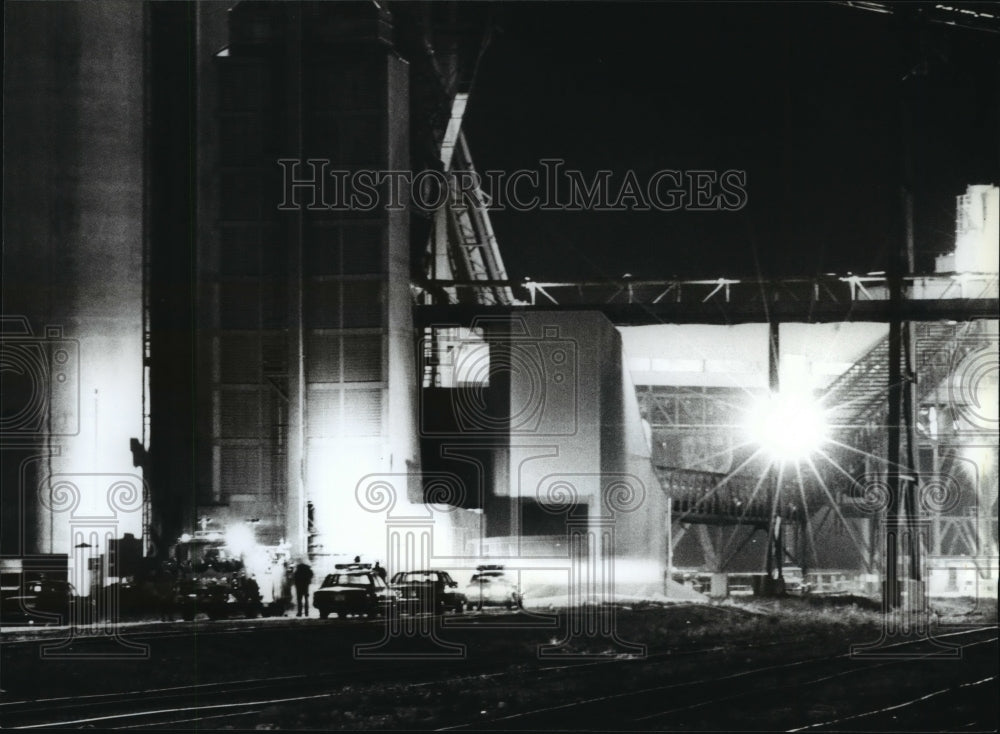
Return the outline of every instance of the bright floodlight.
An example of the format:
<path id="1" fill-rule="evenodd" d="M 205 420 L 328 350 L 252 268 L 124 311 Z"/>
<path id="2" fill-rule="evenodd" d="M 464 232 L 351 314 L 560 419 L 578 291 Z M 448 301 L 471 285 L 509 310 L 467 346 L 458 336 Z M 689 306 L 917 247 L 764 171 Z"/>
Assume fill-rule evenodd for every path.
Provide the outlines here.
<path id="1" fill-rule="evenodd" d="M 226 544 L 229 549 L 234 555 L 239 556 L 250 552 L 253 548 L 255 543 L 253 530 L 247 524 L 237 523 L 228 527 L 226 533 Z"/>
<path id="2" fill-rule="evenodd" d="M 747 427 L 750 439 L 757 444 L 773 458 L 780 461 L 794 462 L 806 459 L 826 440 L 827 427 L 823 411 L 817 402 L 808 393 L 776 393 L 758 401 L 751 409 L 747 417 Z"/>

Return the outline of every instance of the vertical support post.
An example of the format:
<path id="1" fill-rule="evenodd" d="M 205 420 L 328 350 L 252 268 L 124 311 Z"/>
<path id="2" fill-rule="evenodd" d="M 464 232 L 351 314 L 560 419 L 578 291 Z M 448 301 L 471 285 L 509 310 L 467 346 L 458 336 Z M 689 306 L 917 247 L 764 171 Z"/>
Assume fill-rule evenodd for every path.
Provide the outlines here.
<path id="1" fill-rule="evenodd" d="M 914 178 L 911 148 L 910 83 L 919 75 L 915 39 L 919 30 L 915 22 L 922 9 L 899 6 L 894 12 L 898 25 L 900 52 L 897 111 L 899 126 L 900 156 L 900 196 L 898 214 L 898 239 L 890 245 L 887 269 L 891 316 L 889 334 L 888 476 L 889 499 L 887 517 L 891 523 L 900 516 L 907 522 L 915 519 L 915 492 L 913 482 L 903 488 L 903 477 L 913 470 L 913 375 L 902 375 L 900 364 L 905 352 L 908 367 L 912 365 L 913 338 L 910 325 L 902 321 L 904 269 L 913 266 L 912 187 Z M 898 547 L 890 557 L 887 552 L 884 597 L 887 608 L 896 608 L 900 602 Z M 908 555 L 909 575 L 914 580 L 919 578 L 919 545 L 910 545 Z M 906 425 L 907 455 L 901 458 L 902 423 Z M 886 542 L 890 542 L 895 536 L 887 531 Z"/>
<path id="2" fill-rule="evenodd" d="M 780 581 L 783 577 L 782 563 L 784 550 L 782 540 L 779 472 L 774 472 L 771 482 L 772 497 L 767 539 L 765 593 L 769 594 L 777 592 L 782 585 Z M 768 357 L 769 375 L 769 390 L 772 398 L 778 395 L 780 388 L 780 322 L 772 320 L 769 325 Z"/>
<path id="3" fill-rule="evenodd" d="M 780 388 L 779 365 L 780 367 L 780 323 L 775 320 L 771 320 L 769 327 L 769 347 L 768 351 L 769 365 L 769 388 L 772 394 L 776 394 Z"/>
<path id="4" fill-rule="evenodd" d="M 780 497 L 779 497 L 776 517 L 775 548 L 774 552 L 776 560 L 777 579 L 780 585 L 783 580 L 783 568 L 785 548 L 784 541 L 784 524 L 780 504 Z"/>
<path id="5" fill-rule="evenodd" d="M 672 497 L 667 497 L 667 504 L 667 576 L 665 586 L 665 595 L 669 596 L 669 588 L 672 580 L 673 560 L 673 511 L 672 506 L 673 504 Z"/>
<path id="6" fill-rule="evenodd" d="M 907 322 L 903 334 L 904 340 L 903 349 L 906 359 L 907 370 L 904 379 L 904 395 L 903 393 L 906 451 L 905 460 L 906 470 L 909 477 L 904 486 L 904 510 L 907 521 L 912 524 L 920 520 L 920 511 L 917 501 L 917 492 L 920 482 L 919 468 L 917 464 L 916 435 L 917 408 L 915 390 L 917 376 L 914 334 L 914 323 Z M 926 551 L 926 533 L 920 533 L 912 536 L 921 542 L 913 542 L 909 547 L 908 565 L 909 569 L 908 578 L 916 584 L 922 583 L 921 560 Z M 910 271 L 913 267 L 912 256 L 912 229 L 908 227 L 908 251 Z M 908 211 L 912 210 L 912 202 L 907 194 L 906 205 Z M 912 223 L 912 216 L 908 216 L 908 223 Z"/>
<path id="7" fill-rule="evenodd" d="M 809 520 L 808 506 L 803 506 L 802 511 L 802 516 L 799 521 L 797 530 L 801 572 L 802 580 L 802 584 L 805 585 L 808 572 L 808 558 L 809 528 L 810 518 Z"/>
<path id="8" fill-rule="evenodd" d="M 891 319 L 889 324 L 888 367 L 887 467 L 888 504 L 886 510 L 886 518 L 884 564 L 883 605 L 886 610 L 897 608 L 901 601 L 901 588 L 899 582 L 899 564 L 897 528 L 899 520 L 908 509 L 904 509 L 902 499 L 901 429 L 904 385 L 901 364 L 903 353 L 903 339 L 904 325 L 900 317 L 902 306 L 902 261 L 900 245 L 890 246 L 888 269 L 888 278 Z M 906 197 L 905 189 L 901 193 L 904 202 Z"/>

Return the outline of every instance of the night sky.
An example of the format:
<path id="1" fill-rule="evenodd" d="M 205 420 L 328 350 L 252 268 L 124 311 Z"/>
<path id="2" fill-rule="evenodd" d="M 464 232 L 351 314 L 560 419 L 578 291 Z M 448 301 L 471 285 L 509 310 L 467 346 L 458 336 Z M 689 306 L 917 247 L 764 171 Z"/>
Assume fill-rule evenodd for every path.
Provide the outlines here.
<path id="1" fill-rule="evenodd" d="M 616 181 L 633 168 L 642 182 L 658 169 L 741 169 L 747 171 L 747 205 L 739 212 L 497 212 L 492 218 L 511 278 L 549 279 L 618 277 L 627 272 L 639 277 L 754 275 L 770 276 L 884 270 L 891 238 L 898 238 L 898 199 L 902 154 L 898 97 L 901 50 L 892 17 L 831 3 L 717 4 L 503 3 L 498 11 L 498 30 L 481 62 L 466 117 L 466 132 L 478 170 L 540 169 L 539 159 L 558 158 L 589 175 L 600 168 L 612 169 Z M 917 271 L 933 271 L 933 256 L 954 246 L 955 197 L 971 183 L 1000 183 L 1000 35 L 932 25 L 919 52 L 926 62 L 913 92 L 913 149 Z"/>

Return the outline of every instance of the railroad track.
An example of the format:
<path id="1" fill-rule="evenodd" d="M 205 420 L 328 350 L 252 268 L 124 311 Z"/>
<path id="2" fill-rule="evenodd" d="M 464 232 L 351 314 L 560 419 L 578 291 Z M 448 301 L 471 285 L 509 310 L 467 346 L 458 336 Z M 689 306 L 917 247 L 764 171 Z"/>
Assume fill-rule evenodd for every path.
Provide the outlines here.
<path id="1" fill-rule="evenodd" d="M 766 712 L 781 709 L 781 701 L 809 696 L 809 688 L 847 681 L 856 688 L 862 676 L 892 676 L 892 669 L 922 660 L 920 656 L 865 662 L 862 666 L 848 653 L 788 660 L 714 676 L 678 680 L 626 690 L 614 689 L 597 696 L 586 697 L 488 719 L 479 719 L 445 727 L 438 730 L 565 730 L 568 722 L 588 722 L 588 727 L 600 730 L 685 729 L 731 730 L 737 728 L 731 720 L 720 726 L 713 717 L 724 711 L 739 712 L 748 708 L 763 709 L 765 721 L 749 728 L 770 729 Z M 892 704 L 880 703 L 845 716 L 832 716 L 786 728 L 797 731 L 834 727 L 857 719 L 859 728 L 865 726 L 865 719 L 883 714 L 896 706 L 914 705 L 954 690 L 954 686 L 940 686 L 916 695 L 901 694 Z M 946 639 L 959 645 L 964 656 L 974 651 L 996 658 L 997 626 L 989 626 L 936 635 L 936 639 Z M 986 675 L 955 683 L 970 688 L 995 684 L 996 676 Z M 922 640 L 895 642 L 891 647 L 901 653 L 927 642 Z M 652 656 L 645 661 L 652 669 L 669 661 Z M 567 669 L 561 672 L 571 675 L 578 672 Z M 930 660 L 932 652 L 922 658 Z M 776 699 L 779 703 L 768 708 Z"/>
<path id="2" fill-rule="evenodd" d="M 0 716 L 3 728 L 60 728 L 71 727 L 122 728 L 145 727 L 217 718 L 229 718 L 249 716 L 268 707 L 327 698 L 334 699 L 346 686 L 355 687 L 410 680 L 414 675 L 422 675 L 421 685 L 433 685 L 435 681 L 452 678 L 459 674 L 482 676 L 479 671 L 494 670 L 496 665 L 475 664 L 460 660 L 429 670 L 423 662 L 359 666 L 355 662 L 327 672 L 236 680 L 83 695 L 0 702 Z"/>
<path id="3" fill-rule="evenodd" d="M 140 643 L 172 638 L 182 638 L 196 635 L 200 637 L 244 634 L 253 630 L 273 630 L 283 628 L 348 629 L 360 626 L 377 626 L 385 624 L 385 617 L 367 618 L 329 619 L 325 620 L 314 618 L 302 619 L 291 616 L 253 619 L 240 618 L 212 621 L 207 620 L 158 622 L 122 625 L 115 629 L 127 641 Z M 8 627 L 0 631 L 0 639 L 4 646 L 56 643 L 65 639 L 72 630 L 67 626 L 42 626 L 38 627 Z M 448 629 L 461 629 L 460 620 L 502 619 L 513 615 L 509 612 L 494 609 L 446 616 Z M 90 639 L 99 640 L 100 636 L 83 630 L 76 639 L 83 641 Z M 405 615 L 405 617 L 435 617 L 429 614 Z"/>
<path id="4" fill-rule="evenodd" d="M 247 726 L 266 709 L 302 706 L 328 698 L 334 706 L 346 689 L 376 691 L 383 686 L 404 685 L 404 690 L 440 685 L 453 690 L 462 684 L 531 688 L 536 682 L 575 681 L 589 677 L 617 687 L 603 695 L 569 700 L 559 697 L 560 704 L 453 725 L 450 729 L 566 729 L 568 711 L 572 722 L 591 722 L 602 728 L 655 729 L 723 706 L 738 707 L 741 700 L 758 700 L 804 687 L 817 686 L 855 674 L 847 654 L 808 657 L 815 640 L 805 637 L 792 642 L 768 638 L 741 646 L 689 643 L 651 652 L 647 656 L 559 662 L 533 661 L 525 665 L 523 656 L 481 661 L 460 660 L 428 666 L 425 662 L 361 665 L 347 658 L 335 669 L 320 673 L 210 682 L 194 685 L 152 687 L 120 692 L 96 693 L 81 697 L 60 697 L 0 702 L 0 724 L 5 728 L 157 728 L 197 722 L 201 726 Z M 704 669 L 704 657 L 722 662 L 746 654 L 778 661 L 722 675 L 678 679 L 688 670 Z M 244 622 L 219 629 L 215 623 L 132 634 L 129 639 L 161 639 L 177 636 L 227 635 L 251 630 Z M 786 728 L 834 727 L 857 720 L 858 727 L 887 713 L 885 704 L 845 715 L 833 712 Z M 936 635 L 962 642 L 964 650 L 986 649 L 995 654 L 997 627 L 990 626 Z M 342 626 L 313 620 L 304 625 L 300 621 L 288 626 L 303 630 L 380 624 L 380 620 L 347 620 Z M 628 676 L 652 682 L 673 675 L 662 684 L 621 691 L 621 681 Z M 992 683 L 988 676 L 962 682 L 972 691 Z M 886 661 L 867 665 L 867 671 L 887 671 L 900 661 Z M 628 716 L 609 720 L 609 710 L 628 711 Z M 932 702 L 946 694 L 928 689 Z M 663 706 L 682 697 L 683 705 Z M 923 699 L 911 696 L 916 707 Z M 914 643 L 896 643 L 901 648 Z"/>
<path id="5" fill-rule="evenodd" d="M 345 686 L 364 687 L 419 680 L 408 688 L 421 688 L 445 682 L 452 685 L 463 680 L 510 679 L 516 681 L 535 675 L 547 676 L 574 670 L 587 670 L 640 663 L 645 664 L 715 653 L 724 648 L 716 645 L 688 643 L 655 652 L 642 659 L 619 658 L 571 661 L 557 664 L 511 658 L 480 661 L 459 660 L 430 668 L 423 662 L 410 664 L 395 662 L 390 666 L 376 663 L 359 666 L 357 661 L 320 674 L 287 675 L 176 686 L 164 686 L 77 696 L 64 696 L 0 702 L 0 719 L 4 728 L 57 728 L 61 727 L 128 728 L 150 728 L 194 722 L 247 720 L 267 708 L 337 697 Z M 222 630 L 208 624 L 205 632 L 194 626 L 188 629 L 151 631 L 131 638 L 138 641 L 185 635 L 222 635 L 248 631 L 248 626 L 238 624 Z M 325 624 L 318 622 L 309 626 L 323 628 Z M 369 624 L 361 619 L 353 624 Z"/>

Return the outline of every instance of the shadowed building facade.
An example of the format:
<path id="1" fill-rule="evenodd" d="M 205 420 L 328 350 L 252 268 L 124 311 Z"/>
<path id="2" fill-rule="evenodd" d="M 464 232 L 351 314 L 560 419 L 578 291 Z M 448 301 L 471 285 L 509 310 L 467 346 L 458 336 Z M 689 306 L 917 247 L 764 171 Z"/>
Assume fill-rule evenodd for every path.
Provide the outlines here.
<path id="1" fill-rule="evenodd" d="M 200 404 L 197 514 L 211 518 L 219 527 L 257 518 L 258 541 L 274 543 L 287 538 L 297 551 L 355 553 L 366 539 L 358 536 L 360 506 L 354 501 L 355 484 L 365 473 L 405 473 L 417 470 L 413 336 L 410 308 L 409 222 L 407 210 L 377 207 L 368 212 L 324 210 L 308 182 L 333 170 L 404 170 L 410 166 L 408 66 L 394 50 L 391 15 L 373 4 L 243 4 L 229 11 L 229 44 L 215 56 L 219 134 L 217 156 L 217 224 L 199 245 L 199 376 L 207 399 Z M 329 166 L 311 171 L 305 159 L 323 159 Z"/>

